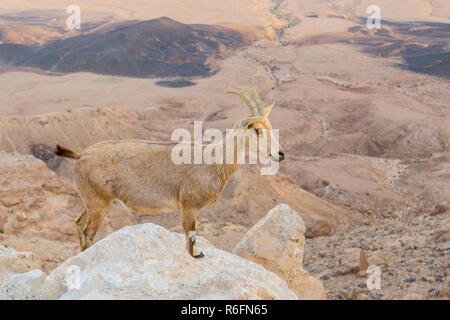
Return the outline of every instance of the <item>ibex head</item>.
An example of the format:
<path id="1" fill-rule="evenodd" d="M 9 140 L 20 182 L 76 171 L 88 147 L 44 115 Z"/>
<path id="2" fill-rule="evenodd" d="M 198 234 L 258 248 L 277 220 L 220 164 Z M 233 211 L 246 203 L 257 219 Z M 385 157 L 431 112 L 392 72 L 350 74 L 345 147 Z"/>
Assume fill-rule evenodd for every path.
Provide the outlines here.
<path id="1" fill-rule="evenodd" d="M 272 159 L 276 161 L 280 161 L 284 160 L 284 151 L 280 145 L 278 139 L 273 135 L 271 123 L 268 119 L 268 117 L 275 103 L 269 106 L 264 107 L 260 97 L 252 88 L 238 88 L 242 91 L 246 92 L 249 96 L 249 97 L 240 92 L 232 91 L 227 92 L 239 96 L 244 101 L 251 111 L 251 115 L 246 115 L 237 122 L 234 129 L 243 129 L 248 133 L 255 135 L 258 142 L 258 147 L 260 144 L 260 139 L 267 138 L 267 146 L 276 146 L 273 149 L 277 150 L 277 154 L 273 154 L 273 150 L 269 147 L 266 154 L 259 154 L 260 157 L 264 157 L 267 160 Z"/>

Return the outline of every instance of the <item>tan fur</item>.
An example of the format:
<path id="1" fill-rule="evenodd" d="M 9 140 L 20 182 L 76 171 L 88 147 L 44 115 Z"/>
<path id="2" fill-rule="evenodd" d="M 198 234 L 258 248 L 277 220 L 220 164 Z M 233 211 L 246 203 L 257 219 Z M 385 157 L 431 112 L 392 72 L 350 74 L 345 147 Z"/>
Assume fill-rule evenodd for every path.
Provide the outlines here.
<path id="1" fill-rule="evenodd" d="M 238 164 L 174 164 L 171 159 L 171 151 L 176 143 L 158 143 L 141 140 L 121 140 L 119 141 L 105 141 L 92 145 L 79 155 L 74 152 L 62 147 L 57 148 L 62 156 L 72 156 L 77 159 L 74 164 L 74 179 L 85 207 L 76 221 L 80 244 L 82 251 L 92 245 L 96 233 L 99 227 L 112 204 L 116 200 L 120 200 L 125 206 L 138 213 L 149 214 L 182 210 L 182 223 L 186 236 L 187 250 L 194 257 L 204 256 L 195 246 L 195 234 L 197 227 L 198 213 L 202 208 L 212 205 L 218 199 L 232 175 L 239 168 Z M 267 117 L 269 110 L 265 114 L 248 125 L 251 116 L 245 116 L 236 123 L 235 128 L 243 126 L 245 130 L 256 134 L 255 129 L 263 129 L 272 130 Z M 240 136 L 233 140 L 238 143 Z"/>

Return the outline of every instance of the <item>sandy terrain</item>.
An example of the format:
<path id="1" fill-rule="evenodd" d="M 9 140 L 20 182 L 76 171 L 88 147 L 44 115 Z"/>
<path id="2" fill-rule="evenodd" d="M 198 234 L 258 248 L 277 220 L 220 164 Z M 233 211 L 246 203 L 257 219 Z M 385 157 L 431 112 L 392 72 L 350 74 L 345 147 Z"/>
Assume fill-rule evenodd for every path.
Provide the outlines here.
<path id="1" fill-rule="evenodd" d="M 307 244 L 309 254 L 305 259 L 312 275 L 331 279 L 323 280 L 329 299 L 448 298 L 448 238 L 438 232 L 448 230 L 448 214 L 429 218 L 434 207 L 450 199 L 450 83 L 445 78 L 408 70 L 406 58 L 418 45 L 424 54 L 435 54 L 426 50 L 449 39 L 450 5 L 444 0 L 378 1 L 384 20 L 397 23 L 442 23 L 444 29 L 438 38 L 425 31 L 430 25 L 408 26 L 408 33 L 396 25 L 383 25 L 384 32 L 366 31 L 362 20 L 371 1 L 280 1 L 258 0 L 234 1 L 97 1 L 79 1 L 85 21 L 91 25 L 87 33 L 113 27 L 113 23 L 166 16 L 184 23 L 217 24 L 239 30 L 254 40 L 251 44 L 217 61 L 218 72 L 209 77 L 188 79 L 196 85 L 179 88 L 169 88 L 158 85 L 159 78 L 142 79 L 84 73 L 70 73 L 56 76 L 21 68 L 0 67 L 0 151 L 33 154 L 41 159 L 67 183 L 71 184 L 72 161 L 44 157 L 44 151 L 57 143 L 80 150 L 100 140 L 133 138 L 168 140 L 175 128 L 193 129 L 193 120 L 203 120 L 204 128 L 228 129 L 247 110 L 240 100 L 227 94 L 227 90 L 242 86 L 255 87 L 266 104 L 277 102 L 270 116 L 273 127 L 280 129 L 280 141 L 285 149 L 286 160 L 281 163 L 280 174 L 272 177 L 260 177 L 257 167 L 245 166 L 235 175 L 219 201 L 200 215 L 200 233 L 218 247 L 230 251 L 248 229 L 271 208 L 280 203 L 287 203 L 306 219 L 321 218 L 334 228 L 331 235 L 309 238 Z M 27 44 L 41 43 L 78 34 L 64 30 L 65 8 L 71 1 L 7 1 L 0 2 L 0 26 L 4 42 Z M 368 253 L 386 248 L 393 259 L 384 272 L 385 285 L 381 292 L 372 293 L 359 286 L 367 275 L 356 273 L 341 275 L 335 260 L 341 250 L 359 246 Z M 150 216 L 133 216 L 137 222 L 151 221 L 180 232 L 179 213 Z M 420 245 L 408 249 L 397 241 L 397 236 L 422 239 Z M 448 47 L 441 46 L 442 59 L 433 61 L 438 70 L 448 68 Z M 17 244 L 16 237 L 24 234 L 11 231 L 11 235 L 3 234 L 0 243 Z M 11 25 L 20 25 L 26 32 L 16 34 Z M 43 152 L 36 152 L 35 144 L 43 144 Z M 52 18 L 36 23 L 38 15 Z M 390 38 L 396 41 L 392 46 L 383 46 Z M 75 216 L 79 207 L 75 206 L 70 216 Z M 16 17 L 11 21 L 4 19 L 7 15 Z M 385 236 L 392 245 L 382 242 Z M 389 47 L 381 53 L 374 50 Z M 20 16 L 30 10 L 29 17 Z"/>

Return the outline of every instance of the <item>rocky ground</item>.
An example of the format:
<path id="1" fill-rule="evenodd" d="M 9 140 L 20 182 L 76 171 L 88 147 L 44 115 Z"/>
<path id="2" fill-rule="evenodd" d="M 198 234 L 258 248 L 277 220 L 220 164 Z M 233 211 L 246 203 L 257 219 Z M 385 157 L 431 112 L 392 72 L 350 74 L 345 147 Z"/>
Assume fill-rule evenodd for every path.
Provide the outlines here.
<path id="1" fill-rule="evenodd" d="M 200 213 L 199 232 L 216 247 L 230 252 L 251 228 L 272 208 L 286 202 L 301 215 L 306 225 L 305 270 L 322 280 L 328 299 L 448 299 L 448 202 L 450 198 L 450 127 L 448 67 L 448 49 L 450 8 L 445 0 L 377 1 L 382 10 L 382 30 L 366 30 L 364 18 L 370 1 L 265 0 L 225 1 L 183 1 L 182 5 L 167 5 L 167 1 L 152 1 L 151 5 L 136 1 L 118 1 L 113 9 L 107 1 L 80 1 L 86 29 L 64 30 L 66 1 L 47 1 L 45 11 L 40 3 L 8 0 L 0 4 L 0 42 L 12 45 L 44 45 L 54 40 L 114 29 L 119 23 L 167 16 L 182 23 L 220 25 L 242 33 L 251 42 L 234 52 L 214 60 L 214 74 L 203 78 L 132 78 L 85 73 L 73 73 L 57 76 L 29 67 L 0 66 L 0 245 L 32 253 L 43 261 L 41 270 L 49 272 L 79 251 L 73 222 L 81 210 L 81 203 L 72 180 L 73 160 L 56 158 L 51 151 L 57 143 L 80 151 L 98 141 L 109 139 L 136 139 L 169 140 L 174 128 L 192 129 L 194 120 L 203 120 L 203 128 L 228 129 L 247 109 L 238 98 L 227 95 L 225 91 L 242 86 L 254 87 L 266 104 L 277 103 L 269 118 L 274 128 L 280 128 L 280 141 L 287 156 L 276 176 L 260 176 L 258 166 L 243 166 L 233 177 L 218 202 Z M 179 212 L 141 216 L 114 207 L 97 235 L 97 241 L 125 226 L 151 222 L 181 233 Z M 379 264 L 382 271 L 381 290 L 371 291 L 364 287 L 367 276 L 365 269 L 371 263 Z M 189 83 L 186 87 L 160 86 L 167 84 Z"/>
<path id="2" fill-rule="evenodd" d="M 332 236 L 308 239 L 305 246 L 305 253 L 304 266 L 314 276 L 322 280 L 329 299 L 450 299 L 450 281 L 448 272 L 450 268 L 450 205 L 444 204 L 425 213 L 412 217 L 406 212 L 399 212 L 394 219 L 386 220 L 375 225 L 366 224 L 358 225 L 347 228 L 336 228 Z M 376 265 L 380 267 L 381 275 L 381 289 L 368 290 L 366 282 L 369 276 L 366 271 L 367 265 Z"/>
<path id="3" fill-rule="evenodd" d="M 270 299 L 325 299 L 325 292 L 320 280 L 315 279 L 302 269 L 303 252 L 305 240 L 305 225 L 299 214 L 284 204 L 274 208 L 249 231 L 231 254 L 216 248 L 203 238 L 199 236 L 197 243 L 205 255 L 202 259 L 194 259 L 186 252 L 184 235 L 166 230 L 162 227 L 149 223 L 131 227 L 126 227 L 108 236 L 88 249 L 64 262 L 48 275 L 40 269 L 39 258 L 30 253 L 24 253 L 0 246 L 0 299 Z"/>

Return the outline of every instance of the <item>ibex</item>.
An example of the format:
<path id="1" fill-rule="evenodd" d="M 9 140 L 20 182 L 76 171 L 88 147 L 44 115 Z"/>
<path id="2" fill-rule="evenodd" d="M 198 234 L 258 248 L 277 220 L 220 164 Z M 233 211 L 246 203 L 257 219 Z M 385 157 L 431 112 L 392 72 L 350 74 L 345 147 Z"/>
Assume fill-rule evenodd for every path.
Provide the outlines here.
<path id="1" fill-rule="evenodd" d="M 96 143 L 79 154 L 69 149 L 57 145 L 54 151 L 56 155 L 75 159 L 73 173 L 74 179 L 83 202 L 84 208 L 76 221 L 77 230 L 82 251 L 91 246 L 97 231 L 112 204 L 118 201 L 134 212 L 145 214 L 168 212 L 178 210 L 182 210 L 182 224 L 186 237 L 186 246 L 190 255 L 196 258 L 202 257 L 204 253 L 196 248 L 196 234 L 199 211 L 216 202 L 233 174 L 240 167 L 237 162 L 232 163 L 192 164 L 176 164 L 171 161 L 171 151 L 175 143 L 167 143 L 142 140 L 112 140 Z M 258 93 L 249 88 L 241 88 L 242 92 L 228 91 L 244 100 L 251 112 L 237 121 L 234 127 L 236 133 L 233 139 L 233 149 L 235 161 L 239 156 L 239 152 L 252 152 L 248 147 L 246 136 L 250 135 L 258 140 L 263 137 L 278 147 L 276 156 L 269 149 L 264 155 L 259 152 L 259 157 L 264 157 L 268 160 L 272 159 L 279 162 L 284 159 L 284 154 L 272 132 L 272 127 L 267 117 L 274 105 L 264 108 Z M 221 143 L 225 144 L 227 136 Z M 203 150 L 206 145 L 200 145 Z"/>

